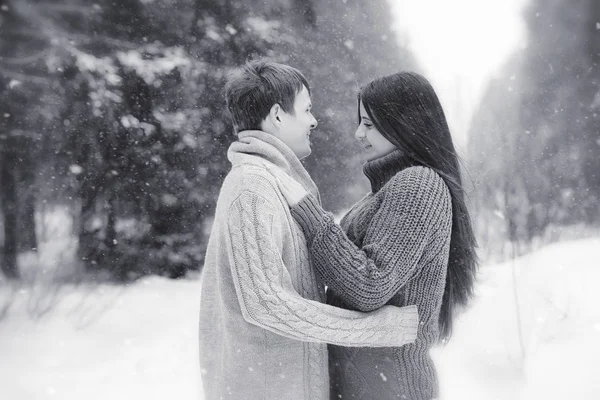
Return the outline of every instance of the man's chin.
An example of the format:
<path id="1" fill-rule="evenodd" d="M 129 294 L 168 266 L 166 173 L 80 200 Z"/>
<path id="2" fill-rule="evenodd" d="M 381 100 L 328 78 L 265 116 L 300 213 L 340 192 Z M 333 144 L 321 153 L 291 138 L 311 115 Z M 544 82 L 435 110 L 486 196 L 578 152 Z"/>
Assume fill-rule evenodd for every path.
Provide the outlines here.
<path id="1" fill-rule="evenodd" d="M 309 146 L 307 149 L 300 154 L 298 156 L 299 159 L 302 160 L 307 157 L 313 152 Z"/>

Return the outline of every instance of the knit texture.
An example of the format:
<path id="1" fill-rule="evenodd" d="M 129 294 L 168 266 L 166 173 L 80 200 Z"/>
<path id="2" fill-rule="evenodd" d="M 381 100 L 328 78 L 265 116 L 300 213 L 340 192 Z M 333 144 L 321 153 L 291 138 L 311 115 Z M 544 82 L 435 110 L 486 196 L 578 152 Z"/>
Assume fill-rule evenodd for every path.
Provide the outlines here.
<path id="1" fill-rule="evenodd" d="M 416 343 L 402 347 L 379 349 L 360 348 L 354 349 L 330 346 L 330 370 L 332 381 L 332 399 L 392 399 L 429 400 L 438 397 L 438 385 L 435 369 L 428 350 L 439 338 L 439 317 L 445 285 L 452 223 L 451 195 L 442 178 L 429 168 L 411 165 L 398 150 L 364 165 L 364 172 L 371 181 L 372 191 L 342 218 L 341 227 L 335 224 L 330 214 L 325 212 L 311 194 L 307 196 L 297 205 L 292 208 L 292 215 L 300 224 L 307 239 L 311 258 L 318 275 L 329 288 L 328 303 L 355 310 L 372 311 L 386 305 L 401 306 L 418 305 L 420 322 Z"/>
<path id="2" fill-rule="evenodd" d="M 319 204 L 316 186 L 290 149 L 272 135 L 257 130 L 239 133 L 239 140 L 231 145 L 227 155 L 233 166 L 221 188 L 203 270 L 200 312 L 200 361 L 205 399 L 327 399 L 329 395 L 329 379 L 326 343 L 348 346 L 397 346 L 413 342 L 416 336 L 418 323 L 416 306 L 401 308 L 389 306 L 370 313 L 363 313 L 326 305 L 323 287 L 310 265 L 306 242 L 268 168 L 279 168 L 301 182 L 315 203 Z"/>

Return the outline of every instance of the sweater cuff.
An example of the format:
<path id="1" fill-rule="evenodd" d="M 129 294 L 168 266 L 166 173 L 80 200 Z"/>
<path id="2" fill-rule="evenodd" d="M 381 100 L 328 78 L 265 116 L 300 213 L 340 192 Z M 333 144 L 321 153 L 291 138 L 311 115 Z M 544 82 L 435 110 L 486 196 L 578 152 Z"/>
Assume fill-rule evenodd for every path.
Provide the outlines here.
<path id="1" fill-rule="evenodd" d="M 417 338 L 419 325 L 420 325 L 419 318 L 418 308 L 415 304 L 410 306 L 400 307 L 404 314 L 403 323 L 403 331 L 405 343 L 406 344 L 414 343 Z"/>
<path id="2" fill-rule="evenodd" d="M 328 214 L 322 209 L 313 195 L 309 194 L 302 199 L 298 204 L 291 208 L 291 214 L 300 226 L 306 238 L 308 244 L 310 245 L 315 235 L 319 232 L 320 228 L 327 226 L 330 218 Z"/>

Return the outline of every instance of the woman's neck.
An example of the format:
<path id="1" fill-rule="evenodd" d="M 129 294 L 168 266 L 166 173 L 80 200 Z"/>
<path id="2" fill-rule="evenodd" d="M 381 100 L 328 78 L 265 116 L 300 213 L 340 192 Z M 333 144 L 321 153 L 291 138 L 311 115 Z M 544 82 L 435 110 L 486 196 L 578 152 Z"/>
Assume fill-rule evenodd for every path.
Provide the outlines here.
<path id="1" fill-rule="evenodd" d="M 366 162 L 363 167 L 363 172 L 369 180 L 371 184 L 371 188 L 373 193 L 377 192 L 398 172 L 414 164 L 410 160 L 401 150 L 397 149 L 385 155 Z"/>

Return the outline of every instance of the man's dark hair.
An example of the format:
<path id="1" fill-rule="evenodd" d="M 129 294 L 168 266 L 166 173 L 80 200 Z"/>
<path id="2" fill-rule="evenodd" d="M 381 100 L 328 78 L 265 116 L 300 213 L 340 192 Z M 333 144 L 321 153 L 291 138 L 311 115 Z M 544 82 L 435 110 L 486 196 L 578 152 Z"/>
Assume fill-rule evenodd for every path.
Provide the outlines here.
<path id="1" fill-rule="evenodd" d="M 303 74 L 298 70 L 290 66 L 265 60 L 259 60 L 250 62 L 232 72 L 228 78 L 225 88 L 226 103 L 236 132 L 247 130 L 257 130 L 261 128 L 261 123 L 266 117 L 274 104 L 279 104 L 284 111 L 290 114 L 294 114 L 294 102 L 297 94 L 301 91 L 304 85 L 310 93 L 309 85 Z"/>

